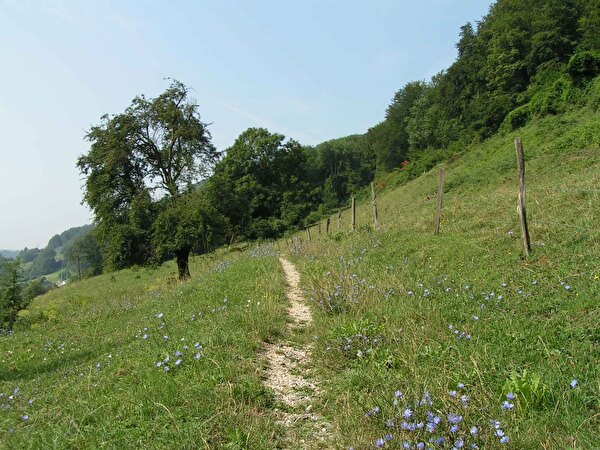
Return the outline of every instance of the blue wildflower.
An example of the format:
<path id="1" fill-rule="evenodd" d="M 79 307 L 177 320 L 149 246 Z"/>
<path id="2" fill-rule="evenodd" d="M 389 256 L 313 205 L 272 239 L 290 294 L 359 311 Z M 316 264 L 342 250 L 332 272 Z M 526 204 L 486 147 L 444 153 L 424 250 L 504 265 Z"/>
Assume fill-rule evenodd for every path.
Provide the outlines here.
<path id="1" fill-rule="evenodd" d="M 504 444 L 509 442 L 509 438 L 508 436 L 504 436 L 500 439 L 500 443 Z"/>
<path id="2" fill-rule="evenodd" d="M 576 388 L 578 385 L 578 381 L 577 379 L 573 379 L 570 383 L 571 388 Z"/>
<path id="3" fill-rule="evenodd" d="M 470 429 L 470 433 L 474 436 L 476 436 L 477 435 L 479 431 L 477 427 L 478 426 L 472 426 Z"/>
<path id="4" fill-rule="evenodd" d="M 409 408 L 408 408 L 403 411 L 403 417 L 408 419 L 409 418 L 412 416 L 412 410 Z"/>
<path id="5" fill-rule="evenodd" d="M 507 400 L 513 400 L 515 398 L 515 394 L 511 392 L 509 392 L 506 396 Z"/>
<path id="6" fill-rule="evenodd" d="M 385 443 L 385 440 L 382 438 L 380 438 L 375 441 L 375 447 L 380 448 L 384 447 Z"/>

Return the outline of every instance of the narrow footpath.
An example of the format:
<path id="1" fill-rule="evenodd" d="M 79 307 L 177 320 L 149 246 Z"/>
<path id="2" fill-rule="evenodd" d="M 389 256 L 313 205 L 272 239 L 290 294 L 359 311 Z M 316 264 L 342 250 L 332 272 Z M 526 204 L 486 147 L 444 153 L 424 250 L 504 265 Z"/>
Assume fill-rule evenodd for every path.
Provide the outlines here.
<path id="1" fill-rule="evenodd" d="M 276 411 L 278 422 L 286 428 L 286 444 L 284 448 L 305 449 L 331 448 L 332 439 L 328 424 L 324 421 L 322 417 L 313 411 L 313 399 L 319 395 L 319 388 L 317 383 L 310 379 L 310 365 L 312 343 L 298 348 L 288 341 L 281 340 L 274 343 L 265 344 L 265 356 L 267 363 L 264 385 L 273 390 L 277 398 L 284 407 Z M 309 326 L 313 320 L 310 309 L 305 303 L 299 286 L 300 276 L 293 264 L 283 258 L 279 258 L 286 276 L 288 287 L 287 294 L 290 304 L 288 311 L 291 321 L 289 325 L 289 334 L 293 334 Z"/>

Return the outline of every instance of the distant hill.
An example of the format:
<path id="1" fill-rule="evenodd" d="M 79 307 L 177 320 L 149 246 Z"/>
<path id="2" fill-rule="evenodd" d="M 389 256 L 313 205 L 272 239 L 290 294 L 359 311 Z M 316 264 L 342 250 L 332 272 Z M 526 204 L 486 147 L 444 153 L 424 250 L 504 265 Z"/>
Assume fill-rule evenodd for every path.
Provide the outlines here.
<path id="1" fill-rule="evenodd" d="M 19 250 L 14 250 L 0 249 L 0 255 L 4 257 L 5 258 L 13 259 L 14 258 L 19 254 Z"/>

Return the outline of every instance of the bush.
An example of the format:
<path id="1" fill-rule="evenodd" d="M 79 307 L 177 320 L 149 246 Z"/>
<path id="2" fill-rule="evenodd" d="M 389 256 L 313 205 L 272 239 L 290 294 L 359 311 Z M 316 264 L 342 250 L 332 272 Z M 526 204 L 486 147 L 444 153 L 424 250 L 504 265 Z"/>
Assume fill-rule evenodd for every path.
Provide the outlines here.
<path id="1" fill-rule="evenodd" d="M 525 104 L 515 109 L 508 113 L 501 127 L 502 130 L 513 131 L 524 126 L 531 118 L 531 104 Z"/>
<path id="2" fill-rule="evenodd" d="M 574 82 L 580 83 L 588 80 L 600 74 L 600 52 L 594 51 L 585 51 L 574 54 L 570 59 L 567 68 L 567 69 Z"/>

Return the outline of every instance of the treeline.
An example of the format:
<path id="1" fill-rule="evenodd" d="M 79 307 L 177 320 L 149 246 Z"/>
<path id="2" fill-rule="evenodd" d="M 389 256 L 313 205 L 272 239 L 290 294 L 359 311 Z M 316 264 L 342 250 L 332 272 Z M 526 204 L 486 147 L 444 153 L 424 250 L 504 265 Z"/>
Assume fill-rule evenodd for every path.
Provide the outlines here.
<path id="1" fill-rule="evenodd" d="M 176 81 L 158 98 L 137 97 L 123 113 L 102 118 L 100 124 L 91 128 L 86 137 L 91 144 L 90 151 L 79 158 L 77 165 L 86 179 L 84 199 L 96 215 L 96 233 L 106 268 L 117 269 L 136 264 L 156 263 L 176 257 L 181 278 L 189 277 L 188 258 L 191 252 L 202 253 L 237 240 L 272 238 L 301 227 L 347 203 L 349 196 L 368 184 L 377 175 L 399 170 L 411 177 L 435 164 L 441 148 L 447 155 L 468 143 L 480 141 L 499 131 L 513 129 L 538 116 L 557 113 L 586 104 L 596 109 L 600 101 L 600 0 L 499 0 L 476 26 L 467 24 L 460 29 L 457 61 L 428 81 L 409 82 L 395 94 L 382 121 L 363 135 L 345 137 L 311 147 L 267 130 L 252 128 L 242 133 L 223 156 L 213 147 L 207 125 L 200 120 L 198 105 L 189 99 L 188 87 Z"/>

